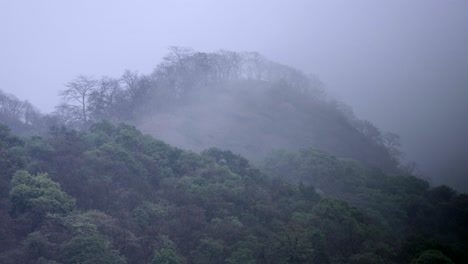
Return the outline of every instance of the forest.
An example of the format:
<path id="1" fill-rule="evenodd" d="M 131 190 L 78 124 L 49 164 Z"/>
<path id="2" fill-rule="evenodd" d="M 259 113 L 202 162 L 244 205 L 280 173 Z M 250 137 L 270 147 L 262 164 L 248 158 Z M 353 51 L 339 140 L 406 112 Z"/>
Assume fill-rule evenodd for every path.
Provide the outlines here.
<path id="1" fill-rule="evenodd" d="M 222 51 L 207 53 L 174 46 L 149 75 L 126 71 L 119 77 L 93 77 L 81 75 L 67 84 L 60 94 L 62 101 L 52 113 L 43 114 L 31 104 L 4 92 L 0 93 L 0 262 L 33 264 L 78 263 L 348 263 L 355 264 L 378 263 L 464 263 L 468 257 L 468 195 L 446 186 L 434 186 L 418 173 L 414 164 L 406 160 L 397 134 L 382 131 L 369 121 L 359 119 L 348 105 L 331 97 L 318 79 L 293 68 L 269 60 L 258 53 Z"/>

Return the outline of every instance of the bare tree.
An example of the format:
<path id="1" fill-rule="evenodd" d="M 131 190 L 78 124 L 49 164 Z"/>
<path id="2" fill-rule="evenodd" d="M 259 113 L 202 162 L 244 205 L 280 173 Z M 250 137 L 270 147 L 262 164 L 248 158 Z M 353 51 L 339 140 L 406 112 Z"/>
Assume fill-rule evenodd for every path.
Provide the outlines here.
<path id="1" fill-rule="evenodd" d="M 96 87 L 98 83 L 97 80 L 87 76 L 80 75 L 73 81 L 68 83 L 67 86 L 68 89 L 61 91 L 60 94 L 64 103 L 69 105 L 69 107 L 79 109 L 79 111 L 75 111 L 80 114 L 79 119 L 85 124 L 89 121 L 88 113 L 89 115 L 88 104 L 89 96 Z"/>
<path id="2" fill-rule="evenodd" d="M 126 90 L 130 90 L 134 89 L 138 82 L 139 78 L 139 76 L 137 72 L 133 72 L 129 70 L 125 70 L 125 71 L 120 80 L 122 81 L 124 85 Z"/>
<path id="3" fill-rule="evenodd" d="M 22 102 L 17 98 L 14 95 L 2 93 L 1 91 L 0 96 L 0 113 L 3 117 L 8 119 L 11 120 L 16 120 L 20 121 L 21 119 L 22 107 Z"/>
<path id="4" fill-rule="evenodd" d="M 62 103 L 56 107 L 53 115 L 52 118 L 56 119 L 58 124 L 65 125 L 68 127 L 75 129 L 79 129 L 83 127 L 82 121 L 80 117 L 79 109 L 77 107 L 64 103 Z"/>
<path id="5" fill-rule="evenodd" d="M 391 155 L 397 158 L 401 157 L 402 154 L 399 148 L 400 148 L 401 144 L 400 141 L 400 137 L 398 134 L 391 132 L 386 132 L 382 137 L 383 143 L 385 147 Z"/>
<path id="6" fill-rule="evenodd" d="M 83 125 L 87 125 L 89 118 L 89 114 L 88 103 L 89 97 L 92 92 L 96 87 L 98 83 L 98 81 L 88 76 L 80 75 L 74 81 L 70 82 L 66 85 L 67 89 L 60 92 L 60 95 L 64 104 L 68 108 L 74 110 L 70 112 L 80 115 L 76 118 L 81 121 Z"/>
<path id="7" fill-rule="evenodd" d="M 182 64 L 184 63 L 184 59 L 189 57 L 193 55 L 195 52 L 193 49 L 185 47 L 171 46 L 170 48 L 169 46 L 170 53 L 166 56 L 163 59 L 168 62 L 175 64 Z"/>
<path id="8" fill-rule="evenodd" d="M 357 120 L 354 124 L 355 128 L 359 131 L 365 136 L 370 139 L 374 142 L 380 144 L 382 144 L 382 135 L 379 129 L 373 124 L 369 121 L 365 120 Z"/>
<path id="9" fill-rule="evenodd" d="M 41 117 L 41 115 L 38 109 L 32 105 L 29 101 L 26 101 L 22 102 L 22 110 L 23 108 L 22 118 L 23 122 L 27 125 L 33 125 L 38 123 Z"/>
<path id="10" fill-rule="evenodd" d="M 244 79 L 245 78 L 249 80 L 255 79 L 256 80 L 262 80 L 264 74 L 266 70 L 267 61 L 266 58 L 257 52 L 245 52 L 241 55 L 242 57 L 243 71 L 245 75 Z"/>
<path id="11" fill-rule="evenodd" d="M 115 112 L 116 103 L 118 96 L 122 93 L 122 89 L 120 85 L 120 81 L 117 79 L 105 77 L 102 77 L 95 89 L 93 89 L 89 95 L 88 104 L 88 108 L 90 115 L 88 118 L 95 120 L 104 119 L 110 119 L 108 120 L 116 119 Z"/>

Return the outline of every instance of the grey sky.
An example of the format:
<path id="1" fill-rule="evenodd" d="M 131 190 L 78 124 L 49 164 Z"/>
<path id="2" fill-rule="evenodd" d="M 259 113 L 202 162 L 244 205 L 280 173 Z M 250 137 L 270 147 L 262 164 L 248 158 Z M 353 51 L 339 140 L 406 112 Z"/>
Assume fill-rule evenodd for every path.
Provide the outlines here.
<path id="1" fill-rule="evenodd" d="M 148 74 L 166 53 L 168 45 L 186 46 L 203 51 L 214 51 L 220 49 L 239 51 L 258 51 L 273 60 L 296 67 L 319 76 L 330 92 L 352 106 L 359 117 L 369 119 L 385 130 L 391 130 L 400 133 L 409 156 L 422 163 L 430 164 L 448 155 L 462 155 L 466 158 L 467 140 L 462 140 L 468 133 L 468 1 L 435 0 L 413 1 L 396 0 L 386 1 L 314 1 L 310 0 L 266 1 L 242 0 L 178 1 L 170 0 L 136 1 L 94 0 L 66 1 L 56 0 L 42 1 L 0 0 L 0 89 L 30 101 L 45 112 L 51 111 L 58 102 L 57 92 L 64 88 L 64 84 L 81 74 L 119 76 L 126 68 Z"/>

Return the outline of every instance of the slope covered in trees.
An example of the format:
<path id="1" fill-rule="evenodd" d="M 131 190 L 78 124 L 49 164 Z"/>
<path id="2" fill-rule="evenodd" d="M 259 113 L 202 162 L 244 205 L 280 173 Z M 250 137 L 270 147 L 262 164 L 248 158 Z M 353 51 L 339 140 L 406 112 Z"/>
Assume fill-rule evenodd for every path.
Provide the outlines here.
<path id="1" fill-rule="evenodd" d="M 11 134 L 5 126 L 0 127 L 1 196 L 0 201 L 0 262 L 5 263 L 410 263 L 429 263 L 436 260 L 440 263 L 462 263 L 467 257 L 468 221 L 468 196 L 443 186 L 431 188 L 427 182 L 409 175 L 388 174 L 362 166 L 357 162 L 339 159 L 327 153 L 313 149 L 276 153 L 265 161 L 261 171 L 252 166 L 246 159 L 231 152 L 212 148 L 198 154 L 173 147 L 142 133 L 132 126 L 99 122 L 80 132 L 63 128 L 52 129 L 47 137 L 35 136 L 21 139 Z"/>
<path id="2" fill-rule="evenodd" d="M 51 126 L 58 124 L 57 116 L 51 115 L 44 115 L 34 106 L 29 102 L 20 100 L 14 95 L 5 93 L 0 89 L 0 122 L 10 127 L 15 134 L 20 135 L 30 135 L 34 133 L 40 133 L 45 134 Z"/>
<path id="3" fill-rule="evenodd" d="M 217 52 L 206 53 L 174 47 L 150 75 L 142 75 L 126 71 L 120 78 L 80 76 L 70 82 L 61 93 L 62 101 L 54 113 L 43 115 L 30 104 L 0 92 L 0 181 L 0 263 L 365 263 L 461 263 L 468 258 L 468 196 L 445 186 L 433 187 L 401 166 L 398 134 L 383 133 L 370 122 L 356 118 L 349 107 L 328 97 L 316 79 L 292 68 L 272 62 L 256 53 Z M 259 168 L 253 166 L 247 159 L 255 161 Z M 156 137 L 145 135 L 139 129 Z"/>
<path id="4" fill-rule="evenodd" d="M 62 101 L 54 113 L 36 118 L 36 112 L 26 109 L 29 104 L 14 100 L 9 101 L 25 106 L 21 112 L 9 104 L 0 102 L 0 108 L 5 113 L 1 120 L 12 127 L 13 131 L 24 133 L 25 129 L 46 132 L 50 125 L 63 125 L 77 129 L 84 129 L 104 118 L 114 123 L 123 122 L 129 123 L 171 144 L 196 151 L 214 147 L 231 150 L 253 160 L 260 160 L 276 149 L 297 149 L 305 147 L 317 147 L 340 157 L 352 158 L 372 167 L 394 172 L 398 170 L 400 157 L 398 136 L 391 133 L 383 133 L 370 122 L 356 118 L 349 107 L 327 96 L 319 80 L 300 71 L 271 61 L 254 52 L 241 53 L 226 51 L 212 53 L 198 52 L 188 49 L 174 47 L 149 76 L 126 71 L 120 78 L 103 77 L 99 79 L 85 76 L 80 76 L 69 82 L 61 93 Z"/>

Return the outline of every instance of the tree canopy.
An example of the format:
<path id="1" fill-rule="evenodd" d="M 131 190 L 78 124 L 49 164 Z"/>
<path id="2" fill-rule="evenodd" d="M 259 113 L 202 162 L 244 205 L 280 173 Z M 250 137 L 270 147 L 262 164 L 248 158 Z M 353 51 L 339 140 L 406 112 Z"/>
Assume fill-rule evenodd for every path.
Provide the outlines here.
<path id="1" fill-rule="evenodd" d="M 0 243 L 0 260 L 12 263 L 370 263 L 424 263 L 437 260 L 446 263 L 459 263 L 468 257 L 465 242 L 468 237 L 466 210 L 468 203 L 467 195 L 461 194 L 446 186 L 430 187 L 427 182 L 405 174 L 387 174 L 347 159 L 341 159 L 318 149 L 304 149 L 298 152 L 280 152 L 267 159 L 258 169 L 246 159 L 230 151 L 213 148 L 204 151 L 200 154 L 176 148 L 142 133 L 134 127 L 125 124 L 113 125 L 108 122 L 100 122 L 81 132 L 65 129 L 53 130 L 49 137 L 16 138 L 5 129 L 1 136 L 2 151 L 10 154 L 1 156 L 1 161 L 7 173 L 2 175 L 3 188 L 9 190 L 9 196 L 3 198 L 0 209 L 1 233 L 7 243 Z"/>

